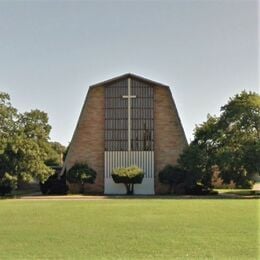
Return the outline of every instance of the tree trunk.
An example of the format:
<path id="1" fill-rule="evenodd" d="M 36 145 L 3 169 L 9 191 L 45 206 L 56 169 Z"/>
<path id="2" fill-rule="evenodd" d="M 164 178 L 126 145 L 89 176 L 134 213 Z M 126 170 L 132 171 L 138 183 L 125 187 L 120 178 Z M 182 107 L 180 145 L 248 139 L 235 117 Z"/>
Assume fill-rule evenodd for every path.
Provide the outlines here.
<path id="1" fill-rule="evenodd" d="M 133 193 L 133 184 L 126 183 L 124 184 L 126 188 L 127 193 L 126 191 L 127 196 L 128 195 L 132 195 Z"/>
<path id="2" fill-rule="evenodd" d="M 130 184 L 131 186 L 131 195 L 135 194 L 134 193 L 134 184 Z"/>

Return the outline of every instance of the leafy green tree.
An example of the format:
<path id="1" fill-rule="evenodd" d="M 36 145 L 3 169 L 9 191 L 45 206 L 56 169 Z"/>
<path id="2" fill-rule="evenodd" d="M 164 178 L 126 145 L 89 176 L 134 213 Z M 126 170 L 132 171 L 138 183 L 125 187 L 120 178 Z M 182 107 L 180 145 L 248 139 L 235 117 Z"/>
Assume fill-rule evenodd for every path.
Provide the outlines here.
<path id="1" fill-rule="evenodd" d="M 17 177 L 12 175 L 13 164 L 10 164 L 11 159 L 8 154 L 12 145 L 12 140 L 16 137 L 17 125 L 18 114 L 16 109 L 12 106 L 10 100 L 10 96 L 6 93 L 0 92 L 0 191 L 2 195 L 10 192 L 12 188 L 16 187 L 17 183 Z"/>
<path id="2" fill-rule="evenodd" d="M 248 142 L 243 146 L 243 150 L 242 152 L 244 155 L 244 166 L 247 171 L 253 174 L 254 173 L 260 173 L 260 159 L 259 161 L 260 155 L 260 139 L 258 139 L 258 140 L 250 142 Z"/>
<path id="3" fill-rule="evenodd" d="M 62 166 L 64 158 L 64 154 L 67 148 L 58 142 L 49 142 L 49 146 L 47 150 L 47 158 L 45 162 L 47 165 L 52 166 Z"/>
<path id="4" fill-rule="evenodd" d="M 19 131 L 17 153 L 20 159 L 17 164 L 17 170 L 18 180 L 25 182 L 29 182 L 35 179 L 39 180 L 40 182 L 44 182 L 50 175 L 54 173 L 46 164 L 48 157 L 49 151 L 51 151 L 51 146 L 49 142 L 49 136 L 51 128 L 48 122 L 48 115 L 44 112 L 36 109 L 19 115 L 18 124 L 19 122 Z"/>
<path id="5" fill-rule="evenodd" d="M 205 146 L 194 142 L 192 142 L 183 152 L 180 156 L 178 162 L 178 166 L 182 169 L 190 174 L 190 178 L 193 177 L 193 180 L 206 186 L 206 187 L 210 187 L 211 185 L 211 177 L 212 173 L 210 161 L 210 156 Z"/>
<path id="6" fill-rule="evenodd" d="M 53 174 L 53 170 L 47 166 L 44 162 L 44 158 L 46 155 L 40 148 L 34 140 L 25 138 L 22 136 L 18 136 L 13 139 L 11 143 L 7 146 L 2 158 L 3 158 L 3 164 L 7 166 L 10 174 L 17 177 L 18 183 L 25 182 L 31 182 L 36 179 L 43 182 L 52 174 Z"/>
<path id="7" fill-rule="evenodd" d="M 227 104 L 221 108 L 221 113 L 219 117 L 208 116 L 207 121 L 195 128 L 194 139 L 189 146 L 180 157 L 179 164 L 185 169 L 194 173 L 201 184 L 210 186 L 213 166 L 218 166 L 220 172 L 220 176 L 226 184 L 233 180 L 239 187 L 249 187 L 252 183 L 251 177 L 255 174 L 260 174 L 260 168 L 259 164 L 260 152 L 259 144 L 260 136 L 260 97 L 257 93 L 243 91 L 229 100 Z"/>
<path id="8" fill-rule="evenodd" d="M 70 168 L 66 174 L 66 178 L 69 183 L 78 184 L 82 185 L 81 186 L 81 193 L 84 193 L 84 185 L 87 183 L 93 184 L 95 181 L 96 176 L 96 172 L 86 164 L 84 163 L 76 163 Z"/>
<path id="9" fill-rule="evenodd" d="M 0 178 L 0 195 L 3 196 L 6 194 L 10 193 L 12 190 L 12 189 L 16 188 L 17 183 L 17 179 L 16 177 L 11 175 L 7 173 L 3 174 L 2 178 Z"/>
<path id="10" fill-rule="evenodd" d="M 4 151 L 6 146 L 10 139 L 16 134 L 17 122 L 16 122 L 18 117 L 17 110 L 11 105 L 10 101 L 10 97 L 7 93 L 1 92 L 0 93 L 0 153 L 1 155 Z"/>
<path id="11" fill-rule="evenodd" d="M 115 183 L 123 183 L 125 186 L 127 195 L 132 195 L 134 192 L 134 184 L 138 184 L 142 183 L 143 177 L 144 177 L 144 173 L 142 169 L 136 166 L 129 166 L 131 167 L 121 168 L 117 168 L 113 169 L 112 176 L 113 179 Z"/>
<path id="12" fill-rule="evenodd" d="M 31 112 L 26 112 L 22 114 L 20 114 L 19 119 L 19 125 L 23 133 L 27 138 L 35 140 L 39 145 L 44 147 L 44 145 L 48 142 L 51 129 L 51 127 L 48 122 L 48 117 L 47 113 L 44 112 L 37 109 L 33 110 L 29 111 Z"/>
<path id="13" fill-rule="evenodd" d="M 250 139 L 256 140 L 256 138 L 260 139 L 260 97 L 258 93 L 242 91 L 241 93 L 236 95 L 232 98 L 230 98 L 229 102 L 221 108 L 222 113 L 220 119 L 220 127 L 226 130 L 227 137 L 232 137 L 233 134 L 235 134 L 234 138 L 243 138 L 243 141 Z"/>
<path id="14" fill-rule="evenodd" d="M 12 176 L 14 181 L 23 182 L 29 182 L 35 179 L 43 182 L 54 172 L 45 163 L 47 156 L 47 152 L 50 145 L 48 141 L 51 127 L 48 123 L 48 117 L 46 113 L 38 110 L 33 110 L 30 112 L 26 112 L 23 114 L 19 114 L 16 109 L 11 106 L 9 95 L 1 92 L 0 95 L 0 182 L 4 180 L 5 176 Z"/>
<path id="15" fill-rule="evenodd" d="M 260 131 L 260 96 L 255 93 L 244 91 L 230 99 L 228 103 L 221 108 L 222 113 L 219 120 L 218 128 L 222 129 L 221 143 L 218 147 L 216 164 L 219 166 L 221 172 L 221 176 L 225 182 L 228 182 L 234 180 L 238 186 L 244 187 L 248 186 L 249 187 L 252 183 L 251 177 L 255 174 L 259 174 L 259 163 L 260 153 L 259 149 Z"/>

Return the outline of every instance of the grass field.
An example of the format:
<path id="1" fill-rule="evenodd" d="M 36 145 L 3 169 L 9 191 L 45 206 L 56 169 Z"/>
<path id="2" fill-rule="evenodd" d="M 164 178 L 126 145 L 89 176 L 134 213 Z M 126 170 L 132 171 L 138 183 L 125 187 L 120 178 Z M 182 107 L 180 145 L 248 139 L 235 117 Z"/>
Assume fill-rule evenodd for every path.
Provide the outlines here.
<path id="1" fill-rule="evenodd" d="M 0 200 L 0 259 L 147 259 L 252 259 L 259 258 L 258 216 L 259 200 L 232 200 L 226 199 L 220 200 L 208 199 L 193 200 L 157 199 L 111 200 L 113 199 L 93 201 L 46 201 Z"/>

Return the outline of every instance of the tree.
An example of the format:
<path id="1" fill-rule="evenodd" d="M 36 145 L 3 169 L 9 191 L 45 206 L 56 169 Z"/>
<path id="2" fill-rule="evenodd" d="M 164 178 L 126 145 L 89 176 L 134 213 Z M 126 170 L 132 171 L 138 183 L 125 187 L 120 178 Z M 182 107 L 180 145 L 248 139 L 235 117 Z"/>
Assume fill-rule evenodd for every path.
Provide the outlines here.
<path id="1" fill-rule="evenodd" d="M 10 97 L 7 93 L 1 92 L 0 93 L 0 154 L 2 154 L 3 153 L 8 142 L 14 136 L 15 136 L 17 125 L 16 121 L 18 116 L 17 111 L 11 104 L 10 101 Z"/>
<path id="2" fill-rule="evenodd" d="M 0 171 L 0 182 L 4 182 L 7 183 L 6 176 L 13 176 L 12 183 L 16 180 L 16 182 L 28 182 L 37 179 L 43 183 L 54 171 L 46 165 L 45 161 L 47 158 L 47 152 L 49 148 L 49 135 L 51 127 L 48 123 L 48 118 L 47 114 L 39 110 L 34 110 L 20 114 L 17 111 L 11 104 L 9 95 L 1 92 L 0 95 Z M 11 186 L 14 187 L 13 183 Z"/>
<path id="3" fill-rule="evenodd" d="M 10 146 L 11 140 L 16 136 L 17 122 L 17 118 L 18 116 L 17 111 L 11 104 L 10 100 L 10 96 L 6 93 L 0 92 L 0 190 L 1 196 L 11 192 L 12 188 L 15 188 L 17 184 L 17 177 L 12 175 L 10 172 L 12 166 L 5 163 L 10 160 L 7 151 Z"/>
<path id="4" fill-rule="evenodd" d="M 230 181 L 234 181 L 238 187 L 249 187 L 253 183 L 251 177 L 255 174 L 260 174 L 260 168 L 259 162 L 260 154 L 260 97 L 257 93 L 243 91 L 229 100 L 227 104 L 221 107 L 221 113 L 219 117 L 208 116 L 207 121 L 195 128 L 194 139 L 189 146 L 180 157 L 179 164 L 185 169 L 194 173 L 199 181 L 204 184 L 210 186 L 210 182 L 212 175 L 212 167 L 217 166 L 220 171 L 220 176 L 227 185 Z"/>
<path id="5" fill-rule="evenodd" d="M 47 180 L 49 176 L 55 172 L 51 168 L 47 166 L 45 162 L 48 157 L 48 151 L 50 150 L 49 137 L 51 127 L 48 122 L 48 115 L 44 112 L 37 109 L 25 113 L 19 114 L 17 123 L 18 125 L 16 138 L 13 139 L 13 144 L 14 144 L 10 158 L 14 158 L 16 165 L 14 173 L 18 178 L 18 182 L 30 182 L 36 179 L 41 182 L 43 182 Z"/>
<path id="6" fill-rule="evenodd" d="M 217 136 L 218 132 L 216 126 L 219 120 L 217 117 L 208 115 L 207 121 L 203 123 L 195 128 L 195 137 L 188 147 L 184 149 L 183 153 L 179 156 L 178 163 L 179 167 L 188 172 L 193 174 L 192 175 L 195 181 L 207 187 L 211 187 L 212 167 L 215 163 L 215 158 L 216 148 L 218 144 Z"/>
<path id="7" fill-rule="evenodd" d="M 80 184 L 81 186 L 81 193 L 84 193 L 84 187 L 85 183 L 88 183 L 93 184 L 95 181 L 96 176 L 96 172 L 86 164 L 84 163 L 76 163 L 70 168 L 66 174 L 66 178 L 69 183 Z"/>
<path id="8" fill-rule="evenodd" d="M 113 179 L 115 183 L 122 183 L 125 185 L 126 189 L 126 194 L 128 195 L 132 195 L 134 192 L 134 184 L 138 184 L 142 183 L 143 177 L 144 177 L 144 173 L 142 169 L 136 166 L 129 166 L 131 167 L 123 168 L 117 168 L 113 169 L 112 176 Z"/>
<path id="9" fill-rule="evenodd" d="M 1 179 L 0 177 L 0 195 L 3 196 L 8 193 L 10 193 L 12 189 L 16 188 L 17 180 L 17 178 L 16 177 L 11 175 L 7 173 L 5 173 L 2 177 Z"/>
<path id="10" fill-rule="evenodd" d="M 22 114 L 20 114 L 19 119 L 19 125 L 24 134 L 27 138 L 35 140 L 40 146 L 44 147 L 44 146 L 49 139 L 49 135 L 51 130 L 51 127 L 48 122 L 48 117 L 47 113 L 44 112 L 37 109 L 33 110 L 29 111 L 31 112 L 26 112 Z"/>
<path id="11" fill-rule="evenodd" d="M 37 181 L 44 182 L 52 173 L 53 175 L 53 170 L 46 165 L 44 161 L 46 155 L 41 149 L 35 141 L 31 139 L 27 139 L 22 136 L 18 136 L 11 141 L 7 146 L 4 153 L 0 159 L 1 163 L 9 170 L 7 172 L 13 176 L 17 177 L 18 184 L 24 182 L 28 183 L 34 180 L 39 180 Z"/>
<path id="12" fill-rule="evenodd" d="M 260 96 L 255 93 L 244 91 L 230 99 L 228 103 L 221 108 L 222 113 L 219 120 L 218 128 L 222 129 L 223 134 L 219 138 L 221 141 L 218 147 L 216 162 L 220 169 L 222 179 L 227 183 L 232 180 L 239 186 L 244 187 L 249 187 L 252 183 L 251 177 L 255 174 L 260 174 L 259 165 L 260 151 L 259 147 L 260 133 Z"/>
<path id="13" fill-rule="evenodd" d="M 45 160 L 45 164 L 49 166 L 61 166 L 63 163 L 64 158 L 64 154 L 67 148 L 58 142 L 49 142 L 49 146 L 47 150 L 47 159 Z"/>

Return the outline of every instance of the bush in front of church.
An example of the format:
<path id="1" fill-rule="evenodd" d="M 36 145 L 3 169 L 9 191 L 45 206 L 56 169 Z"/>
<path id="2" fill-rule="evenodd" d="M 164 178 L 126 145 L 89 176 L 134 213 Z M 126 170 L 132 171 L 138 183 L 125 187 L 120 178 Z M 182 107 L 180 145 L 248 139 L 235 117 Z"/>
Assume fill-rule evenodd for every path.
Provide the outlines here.
<path id="1" fill-rule="evenodd" d="M 169 185 L 169 189 L 168 193 L 170 194 L 183 195 L 216 195 L 219 194 L 208 187 L 198 182 L 195 175 L 189 172 L 184 170 L 179 166 L 167 165 L 159 173 L 159 181 L 164 184 Z"/>
<path id="2" fill-rule="evenodd" d="M 112 177 L 115 183 L 122 183 L 125 185 L 126 189 L 126 194 L 128 195 L 132 195 L 134 192 L 134 184 L 138 184 L 142 183 L 143 177 L 144 177 L 144 173 L 142 169 L 136 166 L 129 166 L 131 167 L 121 168 L 114 168 L 112 173 Z"/>
<path id="3" fill-rule="evenodd" d="M 70 168 L 66 174 L 66 178 L 69 183 L 74 184 L 80 184 L 81 186 L 81 193 L 84 193 L 84 184 L 88 183 L 92 184 L 95 182 L 96 176 L 96 172 L 86 164 L 84 163 L 76 163 L 75 165 Z"/>
<path id="4" fill-rule="evenodd" d="M 159 181 L 163 184 L 165 184 L 169 186 L 169 190 L 168 193 L 171 194 L 173 193 L 178 195 L 185 194 L 187 184 L 187 176 L 188 176 L 187 172 L 180 168 L 181 167 L 170 165 L 166 165 L 159 173 Z"/>
<path id="5" fill-rule="evenodd" d="M 65 175 L 62 175 L 59 179 L 58 174 L 59 173 L 55 173 L 55 174 L 50 176 L 44 183 L 40 182 L 40 189 L 43 195 L 66 195 L 68 191 L 68 186 L 66 183 Z"/>

